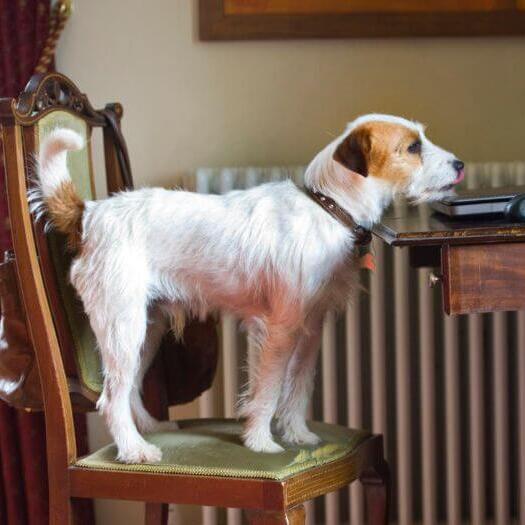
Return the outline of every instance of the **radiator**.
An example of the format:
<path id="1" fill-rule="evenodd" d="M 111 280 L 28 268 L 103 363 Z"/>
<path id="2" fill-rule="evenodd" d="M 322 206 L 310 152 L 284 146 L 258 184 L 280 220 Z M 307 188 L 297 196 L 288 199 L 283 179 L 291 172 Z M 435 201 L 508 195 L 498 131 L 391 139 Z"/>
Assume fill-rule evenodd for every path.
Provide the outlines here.
<path id="1" fill-rule="evenodd" d="M 313 418 L 349 426 L 367 428 L 385 436 L 386 454 L 392 470 L 392 497 L 391 521 L 400 525 L 411 525 L 415 523 L 457 525 L 461 523 L 507 525 L 514 522 L 525 525 L 525 312 L 448 317 L 442 313 L 440 290 L 428 287 L 429 269 L 410 269 L 407 250 L 393 249 L 374 239 L 373 246 L 377 269 L 373 275 L 363 275 L 363 289 L 341 317 L 329 312 L 324 322 L 321 355 L 311 413 Z M 238 393 L 245 380 L 245 364 L 251 353 L 235 318 L 222 315 L 222 362 L 214 386 L 200 398 L 199 410 L 202 417 L 234 416 Z M 202 193 L 220 193 L 269 181 L 291 178 L 301 184 L 303 167 L 276 167 L 211 170 L 203 169 L 183 180 L 181 185 Z M 307 524 L 365 524 L 362 490 L 358 482 L 350 488 L 307 504 Z M 474 187 L 525 183 L 525 163 L 468 164 L 465 184 Z M 242 524 L 240 510 L 204 508 L 201 515 L 203 525 Z M 394 205 L 401 211 L 406 204 L 401 202 Z"/>

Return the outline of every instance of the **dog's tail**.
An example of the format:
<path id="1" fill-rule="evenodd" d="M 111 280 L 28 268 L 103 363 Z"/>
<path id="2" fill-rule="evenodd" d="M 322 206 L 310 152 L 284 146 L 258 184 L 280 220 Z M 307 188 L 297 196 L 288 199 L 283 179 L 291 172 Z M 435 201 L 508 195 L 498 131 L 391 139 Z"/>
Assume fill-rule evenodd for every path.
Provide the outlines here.
<path id="1" fill-rule="evenodd" d="M 69 249 L 77 250 L 80 241 L 81 225 L 85 204 L 76 191 L 70 176 L 67 164 L 67 152 L 83 149 L 84 145 L 84 140 L 79 134 L 69 129 L 57 128 L 44 139 L 40 147 L 37 163 L 38 182 L 36 187 L 30 193 L 31 210 L 38 214 L 46 211 L 51 225 L 67 236 Z"/>

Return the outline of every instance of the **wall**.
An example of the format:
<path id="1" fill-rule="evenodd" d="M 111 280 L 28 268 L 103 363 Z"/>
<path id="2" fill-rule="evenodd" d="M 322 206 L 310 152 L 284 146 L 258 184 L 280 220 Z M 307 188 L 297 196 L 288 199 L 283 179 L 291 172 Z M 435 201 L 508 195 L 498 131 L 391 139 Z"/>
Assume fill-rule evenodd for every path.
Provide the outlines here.
<path id="1" fill-rule="evenodd" d="M 468 161 L 524 159 L 525 96 L 525 39 L 427 39 L 206 43 L 200 43 L 196 36 L 196 0 L 119 1 L 115 0 L 75 0 L 75 11 L 66 28 L 57 53 L 57 69 L 72 77 L 98 107 L 116 99 L 125 105 L 124 125 L 137 184 L 170 186 L 174 172 L 191 170 L 199 166 L 303 164 L 344 127 L 344 123 L 358 114 L 373 111 L 397 113 L 428 123 L 430 137 Z M 99 523 L 141 523 L 141 507 L 127 503 L 111 503 L 98 506 Z M 95 417 L 90 427 L 94 446 L 108 440 Z"/>
<path id="2" fill-rule="evenodd" d="M 373 111 L 398 113 L 428 123 L 430 137 L 469 160 L 513 160 L 523 157 L 525 113 L 525 39 L 452 39 L 199 43 L 196 36 L 196 3 L 192 0 L 157 0 L 153 3 L 136 0 L 75 0 L 75 10 L 58 49 L 57 61 L 59 69 L 73 78 L 98 105 L 117 99 L 125 105 L 125 125 L 137 182 L 148 184 L 169 184 L 173 172 L 208 165 L 305 163 L 356 114 Z"/>

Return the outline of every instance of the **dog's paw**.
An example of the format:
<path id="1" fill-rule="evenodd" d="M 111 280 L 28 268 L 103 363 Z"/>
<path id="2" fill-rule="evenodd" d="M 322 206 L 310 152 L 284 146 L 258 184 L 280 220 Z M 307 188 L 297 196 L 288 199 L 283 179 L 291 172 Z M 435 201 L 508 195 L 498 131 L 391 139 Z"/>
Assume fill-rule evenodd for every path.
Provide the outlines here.
<path id="1" fill-rule="evenodd" d="M 245 441 L 245 445 L 251 450 L 255 452 L 268 453 L 274 454 L 284 452 L 284 448 L 277 443 L 272 439 L 270 439 L 265 441 L 257 440 L 252 441 L 248 440 Z"/>
<path id="2" fill-rule="evenodd" d="M 285 429 L 282 437 L 285 442 L 290 444 L 297 445 L 309 445 L 311 446 L 319 444 L 322 440 L 317 435 L 309 430 L 306 426 L 302 427 L 294 427 L 292 426 Z"/>
<path id="3" fill-rule="evenodd" d="M 272 439 L 271 435 L 264 435 L 259 432 L 254 432 L 252 433 L 246 433 L 244 437 L 244 443 L 246 447 L 255 452 L 270 453 L 279 453 L 284 451 L 284 448 L 279 445 Z"/>
<path id="4" fill-rule="evenodd" d="M 119 450 L 117 460 L 126 463 L 155 463 L 161 461 L 162 457 L 162 451 L 157 447 L 145 441 L 137 444 L 124 450 Z"/>

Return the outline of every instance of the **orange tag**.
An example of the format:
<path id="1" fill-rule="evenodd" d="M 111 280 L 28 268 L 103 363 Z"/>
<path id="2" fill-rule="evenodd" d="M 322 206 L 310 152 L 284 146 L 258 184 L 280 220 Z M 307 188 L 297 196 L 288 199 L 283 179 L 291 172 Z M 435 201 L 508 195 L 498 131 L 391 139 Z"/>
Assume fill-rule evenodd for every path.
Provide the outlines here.
<path id="1" fill-rule="evenodd" d="M 375 260 L 374 256 L 370 253 L 366 253 L 366 254 L 360 257 L 360 268 L 369 270 L 370 271 L 375 272 L 376 269 Z"/>

